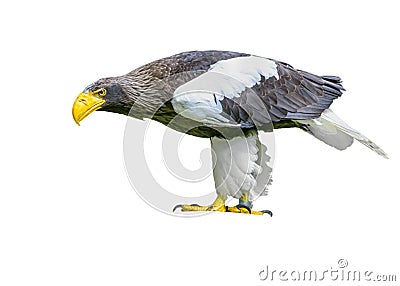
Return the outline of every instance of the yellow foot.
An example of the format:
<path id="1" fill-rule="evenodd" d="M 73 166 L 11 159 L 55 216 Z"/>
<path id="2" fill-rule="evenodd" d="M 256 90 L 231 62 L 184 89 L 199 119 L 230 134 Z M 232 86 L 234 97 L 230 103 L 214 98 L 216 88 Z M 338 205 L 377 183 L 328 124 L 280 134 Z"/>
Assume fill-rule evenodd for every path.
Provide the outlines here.
<path id="1" fill-rule="evenodd" d="M 251 210 L 248 206 L 240 204 L 236 206 L 232 207 L 225 206 L 225 200 L 219 197 L 217 197 L 217 198 L 213 203 L 212 205 L 206 206 L 202 206 L 195 204 L 187 205 L 189 204 L 182 204 L 176 205 L 173 209 L 174 212 L 178 209 L 183 212 L 190 212 L 197 211 L 201 212 L 212 211 L 227 212 L 240 213 L 258 215 L 268 214 L 272 217 L 272 212 L 268 210 L 259 211 L 253 210 Z"/>
<path id="2" fill-rule="evenodd" d="M 187 205 L 189 204 L 178 204 L 180 205 L 176 205 L 173 209 L 174 212 L 178 209 L 183 212 L 196 211 L 204 212 L 207 211 L 216 211 L 225 212 L 226 210 L 226 209 L 225 205 L 217 206 L 212 205 L 208 206 L 202 206 L 195 204 Z"/>
<path id="3" fill-rule="evenodd" d="M 196 204 L 186 205 L 188 204 L 181 204 L 177 205 L 173 208 L 173 212 L 175 212 L 175 210 L 179 209 L 183 212 L 194 211 L 202 211 L 200 212 L 209 211 L 216 211 L 225 212 L 226 210 L 225 203 L 225 199 L 221 197 L 218 196 L 215 201 L 211 205 L 207 206 L 200 206 Z"/>
<path id="4" fill-rule="evenodd" d="M 268 210 L 264 210 L 260 211 L 253 210 L 246 206 L 242 205 L 236 205 L 238 206 L 228 207 L 227 208 L 226 212 L 242 213 L 246 214 L 259 215 L 269 214 L 272 218 L 272 212 Z"/>

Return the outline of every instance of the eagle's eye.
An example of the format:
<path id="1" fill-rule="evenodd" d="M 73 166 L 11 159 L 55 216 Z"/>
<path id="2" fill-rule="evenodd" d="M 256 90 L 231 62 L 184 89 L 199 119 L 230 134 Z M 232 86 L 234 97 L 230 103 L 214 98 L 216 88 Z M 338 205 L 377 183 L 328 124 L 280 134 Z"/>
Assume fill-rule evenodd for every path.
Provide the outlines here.
<path id="1" fill-rule="evenodd" d="M 103 97 L 106 95 L 106 89 L 104 88 L 100 88 L 102 89 L 97 90 L 95 93 L 100 96 Z"/>

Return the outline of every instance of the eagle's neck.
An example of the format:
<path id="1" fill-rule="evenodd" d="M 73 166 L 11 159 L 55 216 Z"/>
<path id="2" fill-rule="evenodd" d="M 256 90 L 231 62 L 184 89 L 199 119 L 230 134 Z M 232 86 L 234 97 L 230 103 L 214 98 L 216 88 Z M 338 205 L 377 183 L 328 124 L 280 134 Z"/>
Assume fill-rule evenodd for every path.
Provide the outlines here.
<path id="1" fill-rule="evenodd" d="M 159 79 L 152 77 L 148 74 L 139 71 L 137 72 L 132 72 L 119 78 L 118 81 L 124 93 L 123 97 L 124 97 L 118 110 L 113 112 L 121 113 L 139 119 L 152 118 L 155 113 L 167 103 L 172 95 L 173 94 L 163 87 L 163 83 Z"/>

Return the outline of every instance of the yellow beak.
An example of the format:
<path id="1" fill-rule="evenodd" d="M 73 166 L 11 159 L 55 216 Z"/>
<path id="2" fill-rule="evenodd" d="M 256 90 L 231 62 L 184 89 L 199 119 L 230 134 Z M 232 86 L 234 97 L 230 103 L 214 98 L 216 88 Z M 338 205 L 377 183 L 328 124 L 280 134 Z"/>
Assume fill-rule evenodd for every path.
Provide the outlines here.
<path id="1" fill-rule="evenodd" d="M 100 108 L 105 102 L 106 101 L 96 96 L 97 94 L 92 92 L 92 91 L 87 92 L 89 93 L 80 93 L 73 104 L 72 113 L 74 119 L 77 124 L 80 125 L 80 122 L 90 114 Z"/>

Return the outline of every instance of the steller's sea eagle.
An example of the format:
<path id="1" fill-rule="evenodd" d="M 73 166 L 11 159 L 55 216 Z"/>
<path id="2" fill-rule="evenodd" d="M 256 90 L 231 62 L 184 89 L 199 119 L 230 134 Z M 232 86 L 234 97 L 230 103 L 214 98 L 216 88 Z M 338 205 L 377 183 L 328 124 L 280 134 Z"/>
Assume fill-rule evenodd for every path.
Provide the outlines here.
<path id="1" fill-rule="evenodd" d="M 341 84 L 341 79 L 336 76 L 319 76 L 294 68 L 288 64 L 271 59 L 243 53 L 224 51 L 190 51 L 157 60 L 136 69 L 123 76 L 104 78 L 89 85 L 78 96 L 73 105 L 73 117 L 77 124 L 95 110 L 107 111 L 127 115 L 139 119 L 149 118 L 162 123 L 180 132 L 211 139 L 211 147 L 215 155 L 213 172 L 217 195 L 215 201 L 207 206 L 181 204 L 174 208 L 183 211 L 215 211 L 258 214 L 272 213 L 268 211 L 252 211 L 252 203 L 258 196 L 266 194 L 267 183 L 258 183 L 258 177 L 268 178 L 265 182 L 269 181 L 272 169 L 268 164 L 267 148 L 259 141 L 258 131 L 270 132 L 274 129 L 281 128 L 296 127 L 303 130 L 329 145 L 341 150 L 350 146 L 354 138 L 380 155 L 387 157 L 386 153 L 370 140 L 350 127 L 334 114 L 329 108 L 333 100 L 341 96 L 344 89 Z M 224 204 L 229 196 L 239 199 L 239 205 L 230 207 Z"/>

